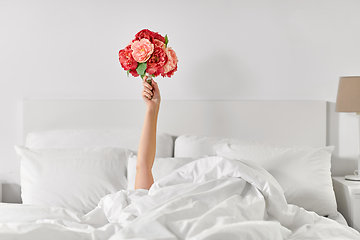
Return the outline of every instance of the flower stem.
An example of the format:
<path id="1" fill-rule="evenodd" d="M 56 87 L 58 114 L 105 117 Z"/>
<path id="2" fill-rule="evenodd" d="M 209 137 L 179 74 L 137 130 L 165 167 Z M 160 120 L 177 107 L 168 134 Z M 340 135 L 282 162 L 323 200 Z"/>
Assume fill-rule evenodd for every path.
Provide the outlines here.
<path id="1" fill-rule="evenodd" d="M 152 85 L 152 81 L 153 77 L 151 74 L 146 73 L 147 79 L 146 77 L 146 82 L 150 84 L 151 85 Z M 151 96 L 150 101 L 152 98 Z"/>

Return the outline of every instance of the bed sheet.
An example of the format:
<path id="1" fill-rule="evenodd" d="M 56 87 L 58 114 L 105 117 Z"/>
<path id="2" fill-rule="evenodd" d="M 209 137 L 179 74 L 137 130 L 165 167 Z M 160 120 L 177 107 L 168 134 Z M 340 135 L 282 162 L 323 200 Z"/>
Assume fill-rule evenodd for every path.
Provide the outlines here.
<path id="1" fill-rule="evenodd" d="M 339 212 L 337 212 L 337 216 L 331 219 L 339 223 L 340 224 L 347 226 L 348 226 L 348 224 L 346 220 L 343 215 Z"/>
<path id="2" fill-rule="evenodd" d="M 0 204 L 0 239 L 23 239 L 30 240 L 48 239 L 50 235 L 52 240 L 63 239 L 86 239 L 93 240 L 108 239 L 112 240 L 125 239 L 274 239 L 360 239 L 360 235 L 356 230 L 330 219 L 319 216 L 313 212 L 309 212 L 294 205 L 287 204 L 282 189 L 276 181 L 267 171 L 251 162 L 231 160 L 221 157 L 210 157 L 197 160 L 182 167 L 154 184 L 150 190 L 124 190 L 105 196 L 95 209 L 84 215 L 72 210 L 52 207 L 5 204 Z"/>

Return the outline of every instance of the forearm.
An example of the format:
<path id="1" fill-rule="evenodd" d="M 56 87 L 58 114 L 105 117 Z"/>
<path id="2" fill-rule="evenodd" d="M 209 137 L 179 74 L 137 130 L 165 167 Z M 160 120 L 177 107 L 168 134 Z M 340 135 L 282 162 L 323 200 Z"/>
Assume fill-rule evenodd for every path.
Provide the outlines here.
<path id="1" fill-rule="evenodd" d="M 145 189 L 149 189 L 153 182 L 153 178 L 151 172 L 155 156 L 156 150 L 156 139 L 157 123 L 159 108 L 159 106 L 147 106 L 145 114 L 145 117 L 142 131 L 139 144 L 137 160 L 137 167 L 136 165 L 137 171 L 136 178 L 135 189 L 141 188 Z"/>
<path id="2" fill-rule="evenodd" d="M 155 106 L 157 107 L 147 107 L 146 109 L 144 122 L 139 144 L 138 153 L 138 161 L 137 165 L 139 166 L 152 167 L 152 163 L 155 156 L 156 148 L 156 134 L 157 122 L 159 107 Z"/>

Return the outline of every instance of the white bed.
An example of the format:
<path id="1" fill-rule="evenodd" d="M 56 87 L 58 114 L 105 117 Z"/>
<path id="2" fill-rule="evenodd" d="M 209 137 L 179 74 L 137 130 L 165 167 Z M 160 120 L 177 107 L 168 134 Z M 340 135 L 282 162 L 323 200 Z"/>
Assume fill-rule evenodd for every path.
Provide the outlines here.
<path id="1" fill-rule="evenodd" d="M 162 101 L 158 127 L 157 154 L 153 169 L 155 183 L 149 192 L 144 190 L 132 190 L 135 171 L 137 142 L 143 119 L 144 105 L 141 101 L 57 101 L 36 100 L 24 102 L 23 129 L 26 147 L 17 146 L 16 150 L 22 158 L 22 195 L 25 205 L 9 204 L 0 204 L 0 239 L 44 239 L 51 234 L 54 239 L 237 239 L 360 239 L 360 234 L 347 226 L 342 217 L 337 212 L 330 174 L 330 162 L 332 147 L 326 147 L 326 102 L 316 101 Z"/>

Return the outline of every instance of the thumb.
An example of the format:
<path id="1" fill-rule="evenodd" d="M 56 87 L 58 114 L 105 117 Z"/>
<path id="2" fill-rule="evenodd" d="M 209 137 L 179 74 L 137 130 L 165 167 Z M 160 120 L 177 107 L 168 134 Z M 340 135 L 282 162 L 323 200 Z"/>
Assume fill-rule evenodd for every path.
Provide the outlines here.
<path id="1" fill-rule="evenodd" d="M 153 87 L 158 89 L 158 87 L 157 82 L 155 82 L 152 78 L 152 85 Z"/>

